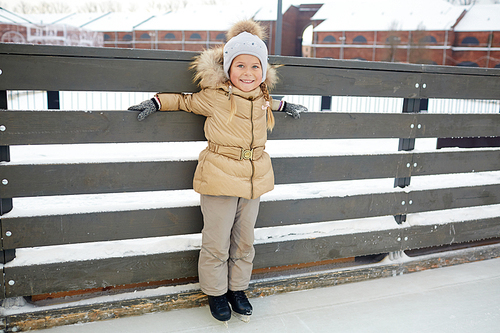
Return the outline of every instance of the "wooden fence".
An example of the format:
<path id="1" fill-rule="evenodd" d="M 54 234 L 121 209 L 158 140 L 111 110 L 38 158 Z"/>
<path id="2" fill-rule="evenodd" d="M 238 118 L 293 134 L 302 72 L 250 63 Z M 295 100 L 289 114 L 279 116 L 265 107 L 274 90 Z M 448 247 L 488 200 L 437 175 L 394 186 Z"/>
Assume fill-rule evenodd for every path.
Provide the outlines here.
<path id="1" fill-rule="evenodd" d="M 272 157 L 277 185 L 328 182 L 335 188 L 338 181 L 394 178 L 394 186 L 368 193 L 302 198 L 288 198 L 263 201 L 256 228 L 338 222 L 389 216 L 392 222 L 381 228 L 353 229 L 329 235 L 256 243 L 255 269 L 325 261 L 497 238 L 500 234 L 500 208 L 487 216 L 460 218 L 455 209 L 485 206 L 494 211 L 500 200 L 500 152 L 499 148 L 414 150 L 415 139 L 428 138 L 477 137 L 500 137 L 500 114 L 420 114 L 427 98 L 500 99 L 500 70 L 299 58 L 270 56 L 270 63 L 285 65 L 279 68 L 280 83 L 272 93 L 279 94 L 405 97 L 405 109 L 399 114 L 311 112 L 296 120 L 276 112 L 276 126 L 268 140 L 325 139 L 399 139 L 399 151 L 369 154 L 340 154 L 329 156 Z M 126 155 L 121 162 L 87 162 L 61 163 L 49 160 L 39 164 L 10 162 L 10 146 L 25 145 L 204 141 L 202 117 L 182 112 L 157 113 L 143 122 L 136 122 L 136 111 L 8 111 L 6 103 L 6 90 L 87 91 L 143 91 L 182 92 L 197 91 L 188 68 L 194 52 L 132 50 L 0 44 L 0 144 L 1 148 L 0 181 L 2 249 L 5 263 L 0 281 L 0 297 L 5 298 L 196 277 L 198 250 L 190 250 L 87 260 L 26 264 L 17 264 L 22 258 L 14 251 L 33 247 L 62 246 L 68 244 L 102 242 L 199 233 L 202 227 L 201 211 L 197 206 L 40 215 L 36 212 L 15 215 L 16 198 L 191 189 L 196 160 L 128 161 Z M 487 174 L 493 182 L 474 184 L 435 184 L 427 188 L 411 187 L 412 177 L 451 174 L 461 174 L 460 180 L 479 173 Z M 449 219 L 440 222 L 406 223 L 410 216 L 434 211 L 449 212 Z M 29 329 L 12 315 L 3 323 L 18 330 Z"/>

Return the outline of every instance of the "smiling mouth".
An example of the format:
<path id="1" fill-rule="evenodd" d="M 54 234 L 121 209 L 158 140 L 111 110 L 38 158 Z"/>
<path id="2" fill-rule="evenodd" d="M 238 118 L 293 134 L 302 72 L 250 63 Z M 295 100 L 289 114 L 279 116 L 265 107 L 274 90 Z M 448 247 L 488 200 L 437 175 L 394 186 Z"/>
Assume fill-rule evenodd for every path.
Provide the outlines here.
<path id="1" fill-rule="evenodd" d="M 246 84 L 250 84 L 254 82 L 256 80 L 239 80 L 242 82 Z"/>

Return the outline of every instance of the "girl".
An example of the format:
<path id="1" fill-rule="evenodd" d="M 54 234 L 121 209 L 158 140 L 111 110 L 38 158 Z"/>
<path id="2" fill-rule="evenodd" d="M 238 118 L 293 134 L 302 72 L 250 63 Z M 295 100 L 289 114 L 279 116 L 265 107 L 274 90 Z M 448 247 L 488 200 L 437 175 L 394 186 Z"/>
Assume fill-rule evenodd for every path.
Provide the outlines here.
<path id="1" fill-rule="evenodd" d="M 226 322 L 231 318 L 231 310 L 247 319 L 252 313 L 252 307 L 244 292 L 248 287 L 252 271 L 254 254 L 254 228 L 259 208 L 260 196 L 274 188 L 274 178 L 270 157 L 264 150 L 268 130 L 272 130 L 275 123 L 272 110 L 283 111 L 297 119 L 306 107 L 272 100 L 267 89 L 276 84 L 276 70 L 267 63 L 268 52 L 264 41 L 264 29 L 251 19 L 235 24 L 227 33 L 227 43 L 222 47 L 206 50 L 194 61 L 193 66 L 196 70 L 195 80 L 199 80 L 201 91 L 193 94 L 156 94 L 155 97 L 128 109 L 142 112 L 138 116 L 139 121 L 156 111 L 182 110 L 206 116 L 205 135 L 208 141 L 208 147 L 200 153 L 198 165 L 194 175 L 193 189 L 201 195 L 200 201 L 204 222 L 198 268 L 201 289 L 208 297 L 211 313 L 216 319 Z"/>

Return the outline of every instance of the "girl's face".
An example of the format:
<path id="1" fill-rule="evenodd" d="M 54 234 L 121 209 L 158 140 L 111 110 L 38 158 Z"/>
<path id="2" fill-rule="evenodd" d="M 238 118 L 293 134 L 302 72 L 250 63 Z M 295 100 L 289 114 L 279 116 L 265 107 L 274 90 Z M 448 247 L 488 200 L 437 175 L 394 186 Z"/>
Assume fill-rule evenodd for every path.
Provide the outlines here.
<path id="1" fill-rule="evenodd" d="M 241 54 L 234 58 L 229 70 L 230 78 L 231 81 L 234 86 L 242 91 L 247 92 L 254 90 L 256 88 L 261 84 L 263 75 L 262 71 L 262 67 L 259 59 L 252 55 L 245 54 Z"/>

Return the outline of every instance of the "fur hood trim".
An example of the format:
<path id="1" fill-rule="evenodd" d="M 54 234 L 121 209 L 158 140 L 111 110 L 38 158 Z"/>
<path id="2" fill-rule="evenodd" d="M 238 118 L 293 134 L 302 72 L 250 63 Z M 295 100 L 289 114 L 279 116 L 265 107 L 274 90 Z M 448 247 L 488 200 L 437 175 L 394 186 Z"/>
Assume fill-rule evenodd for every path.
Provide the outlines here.
<path id="1" fill-rule="evenodd" d="M 208 88 L 215 88 L 225 84 L 229 81 L 225 74 L 223 66 L 223 46 L 217 47 L 203 51 L 200 55 L 196 57 L 191 66 L 195 71 L 194 81 L 197 82 L 201 89 Z M 276 68 L 279 67 L 268 64 L 267 69 L 265 82 L 269 90 L 272 90 L 278 80 Z"/>
<path id="2" fill-rule="evenodd" d="M 198 84 L 202 89 L 207 88 L 214 88 L 225 84 L 228 80 L 225 74 L 223 64 L 223 45 L 203 51 L 199 56 L 197 56 L 192 64 L 191 68 L 196 70 L 194 81 L 199 81 Z M 235 23 L 229 30 L 226 35 L 227 41 L 243 32 L 247 32 L 257 36 L 262 40 L 266 40 L 266 33 L 263 27 L 253 20 L 246 20 Z M 269 90 L 272 90 L 278 80 L 276 68 L 279 66 L 272 66 L 268 62 L 265 82 Z"/>
<path id="3" fill-rule="evenodd" d="M 255 35 L 263 41 L 267 39 L 267 35 L 264 28 L 256 22 L 252 20 L 246 20 L 235 23 L 229 30 L 226 35 L 226 39 L 227 41 L 243 32 L 247 32 Z"/>

